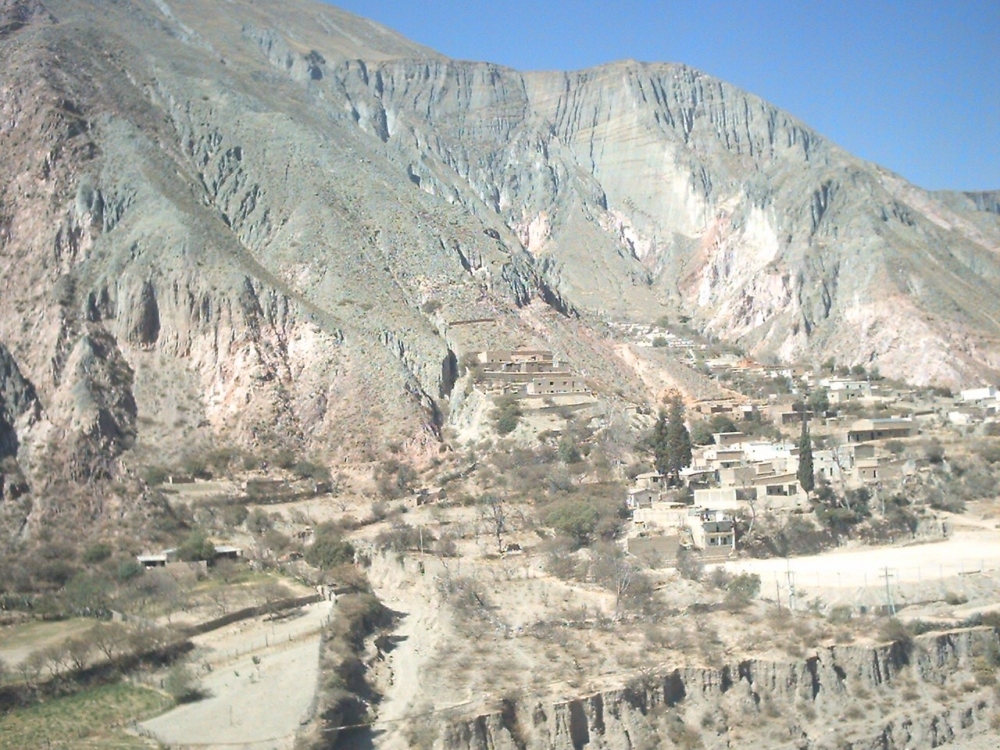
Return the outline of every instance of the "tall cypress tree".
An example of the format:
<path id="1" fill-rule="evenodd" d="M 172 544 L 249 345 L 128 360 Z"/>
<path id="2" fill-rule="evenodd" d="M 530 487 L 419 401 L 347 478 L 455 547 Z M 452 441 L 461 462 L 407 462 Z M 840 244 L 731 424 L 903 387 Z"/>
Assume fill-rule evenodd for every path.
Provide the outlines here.
<path id="1" fill-rule="evenodd" d="M 666 413 L 661 409 L 654 427 L 653 440 L 654 465 L 657 472 L 663 475 L 667 475 L 670 470 L 670 459 L 668 429 L 668 422 Z"/>
<path id="2" fill-rule="evenodd" d="M 811 438 L 808 429 L 807 420 L 803 413 L 802 428 L 798 446 L 799 450 L 799 464 L 797 474 L 797 478 L 804 491 L 809 494 L 814 490 L 815 482 Z"/>
<path id="3" fill-rule="evenodd" d="M 670 400 L 667 421 L 666 434 L 668 450 L 668 471 L 674 483 L 679 483 L 679 471 L 692 463 L 692 445 L 690 435 L 684 421 L 684 407 L 679 395 L 674 395 Z"/>

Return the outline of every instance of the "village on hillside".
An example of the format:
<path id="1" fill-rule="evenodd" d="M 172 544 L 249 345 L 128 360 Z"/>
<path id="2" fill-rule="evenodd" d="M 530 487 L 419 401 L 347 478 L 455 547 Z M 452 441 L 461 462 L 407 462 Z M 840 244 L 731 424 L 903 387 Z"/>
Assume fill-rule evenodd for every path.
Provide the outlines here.
<path id="1" fill-rule="evenodd" d="M 919 389 L 888 381 L 862 367 L 838 368 L 830 361 L 818 371 L 803 366 L 765 365 L 732 353 L 706 357 L 707 346 L 657 326 L 627 324 L 616 327 L 637 348 L 657 347 L 683 351 L 689 364 L 728 389 L 729 396 L 688 402 L 686 423 L 696 434 L 690 462 L 680 473 L 680 482 L 671 484 L 665 475 L 655 471 L 636 474 L 627 492 L 632 525 L 628 533 L 628 550 L 642 556 L 672 561 L 680 550 L 697 550 L 709 561 L 735 556 L 742 536 L 736 520 L 744 519 L 743 536 L 758 518 L 810 513 L 818 495 L 858 496 L 875 503 L 906 488 L 914 492 L 944 460 L 941 438 L 955 440 L 1000 434 L 1000 393 L 992 384 L 952 394 L 942 389 Z M 800 479 L 800 450 L 803 431 L 808 430 L 812 486 L 806 490 Z M 909 535 L 944 535 L 946 525 L 931 519 L 909 528 Z"/>

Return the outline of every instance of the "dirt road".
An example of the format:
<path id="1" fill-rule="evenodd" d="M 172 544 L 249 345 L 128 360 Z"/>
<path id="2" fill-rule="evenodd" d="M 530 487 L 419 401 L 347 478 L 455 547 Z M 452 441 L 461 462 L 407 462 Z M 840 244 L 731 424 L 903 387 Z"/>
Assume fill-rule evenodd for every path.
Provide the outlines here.
<path id="1" fill-rule="evenodd" d="M 971 599 L 994 589 L 996 579 L 1000 578 L 1000 532 L 994 528 L 962 528 L 946 540 L 905 546 L 873 547 L 834 551 L 812 556 L 732 561 L 722 564 L 727 571 L 735 573 L 749 572 L 761 575 L 761 597 L 768 599 L 782 599 L 786 604 L 794 595 L 803 606 L 808 599 L 818 599 L 828 604 L 846 604 L 854 606 L 881 606 L 890 602 L 895 606 L 950 596 Z"/>

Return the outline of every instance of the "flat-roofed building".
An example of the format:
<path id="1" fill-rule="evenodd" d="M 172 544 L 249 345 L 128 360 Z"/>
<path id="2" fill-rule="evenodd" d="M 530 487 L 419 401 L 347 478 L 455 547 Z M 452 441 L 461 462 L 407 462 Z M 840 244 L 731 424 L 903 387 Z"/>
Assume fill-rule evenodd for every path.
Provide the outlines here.
<path id="1" fill-rule="evenodd" d="M 881 419 L 863 419 L 855 422 L 848 431 L 848 441 L 852 443 L 866 442 L 887 439 L 908 438 L 916 433 L 913 421 L 909 419 L 889 418 Z"/>

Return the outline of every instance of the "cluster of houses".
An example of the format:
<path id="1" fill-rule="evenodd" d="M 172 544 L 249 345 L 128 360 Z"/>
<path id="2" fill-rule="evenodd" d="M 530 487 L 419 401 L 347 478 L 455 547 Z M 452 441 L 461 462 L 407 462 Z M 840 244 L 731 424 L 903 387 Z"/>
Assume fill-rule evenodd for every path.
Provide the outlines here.
<path id="1" fill-rule="evenodd" d="M 948 421 L 952 424 L 958 426 L 967 426 L 994 420 L 1000 416 L 1000 394 L 995 386 L 986 386 L 961 391 L 952 408 L 948 413 Z"/>
<path id="2" fill-rule="evenodd" d="M 628 323 L 610 322 L 608 325 L 629 340 L 636 346 L 641 348 L 659 346 L 675 349 L 691 351 L 697 348 L 702 349 L 706 348 L 705 344 L 698 345 L 689 338 L 679 336 L 660 326 L 634 323 Z"/>
<path id="3" fill-rule="evenodd" d="M 693 449 L 691 465 L 681 472 L 681 478 L 690 490 L 691 502 L 677 502 L 668 490 L 665 477 L 655 472 L 638 475 L 628 491 L 627 504 L 632 514 L 633 532 L 638 535 L 660 534 L 678 536 L 680 546 L 689 546 L 708 552 L 732 551 L 737 548 L 732 519 L 741 511 L 763 512 L 788 511 L 808 507 L 808 497 L 798 479 L 799 451 L 795 442 L 754 439 L 740 432 L 714 433 L 712 444 Z M 820 481 L 838 482 L 845 487 L 854 487 L 899 477 L 917 470 L 917 461 L 902 459 L 884 446 L 885 441 L 917 435 L 917 429 L 912 419 L 858 419 L 840 434 L 841 442 L 834 447 L 813 452 L 814 477 Z"/>
<path id="4" fill-rule="evenodd" d="M 635 535 L 642 535 L 650 532 L 677 539 L 675 546 L 693 547 L 701 550 L 728 553 L 736 549 L 734 522 L 731 510 L 702 506 L 697 503 L 691 504 L 670 501 L 666 492 L 666 476 L 653 472 L 639 475 L 628 492 L 627 504 L 631 511 Z"/>
<path id="5" fill-rule="evenodd" d="M 514 350 L 489 350 L 478 353 L 478 362 L 481 368 L 481 381 L 491 393 L 506 393 L 522 396 L 552 396 L 572 394 L 590 394 L 590 389 L 564 365 L 558 362 L 551 351 L 522 348 Z"/>

